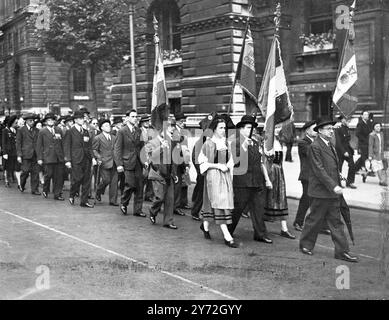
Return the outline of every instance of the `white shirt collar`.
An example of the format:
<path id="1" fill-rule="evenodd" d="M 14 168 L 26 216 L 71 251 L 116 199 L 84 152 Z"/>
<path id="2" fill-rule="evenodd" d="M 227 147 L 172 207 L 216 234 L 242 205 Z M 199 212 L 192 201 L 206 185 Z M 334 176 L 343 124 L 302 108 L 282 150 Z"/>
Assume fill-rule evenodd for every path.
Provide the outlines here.
<path id="1" fill-rule="evenodd" d="M 325 142 L 325 143 L 328 147 L 330 144 L 330 142 L 329 141 L 325 139 L 320 136 L 320 139 Z"/>
<path id="2" fill-rule="evenodd" d="M 108 141 L 111 137 L 111 135 L 103 131 L 103 134 L 106 138 Z"/>

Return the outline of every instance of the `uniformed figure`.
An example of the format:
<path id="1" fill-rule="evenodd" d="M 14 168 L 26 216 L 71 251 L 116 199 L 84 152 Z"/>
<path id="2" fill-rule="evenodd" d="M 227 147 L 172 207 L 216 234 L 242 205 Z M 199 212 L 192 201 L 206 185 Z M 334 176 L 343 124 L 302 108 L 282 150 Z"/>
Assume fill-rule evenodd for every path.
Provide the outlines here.
<path id="1" fill-rule="evenodd" d="M 53 191 L 55 200 L 64 201 L 62 196 L 63 184 L 63 171 L 64 163 L 63 140 L 62 130 L 59 128 L 54 126 L 55 120 L 55 116 L 53 113 L 49 113 L 45 116 L 44 121 L 47 126 L 39 132 L 36 149 L 37 153 L 38 164 L 44 168 L 44 174 L 43 195 L 46 199 L 50 191 L 50 184 L 53 180 Z"/>
<path id="2" fill-rule="evenodd" d="M 93 151 L 98 164 L 98 174 L 101 179 L 97 187 L 95 198 L 97 201 L 101 201 L 101 195 L 104 194 L 106 187 L 109 186 L 109 204 L 112 206 L 118 206 L 117 200 L 118 194 L 118 178 L 116 165 L 114 161 L 114 154 L 115 136 L 111 134 L 111 127 L 110 122 L 107 118 L 100 121 L 100 129 L 102 132 L 95 137 L 93 141 Z"/>
<path id="3" fill-rule="evenodd" d="M 351 262 L 358 262 L 357 258 L 349 253 L 349 248 L 347 239 L 344 230 L 344 226 L 341 220 L 341 201 L 343 190 L 341 187 L 339 162 L 335 148 L 331 142 L 333 135 L 333 127 L 336 122 L 332 121 L 326 117 L 318 120 L 315 129 L 318 133 L 318 136 L 312 144 L 309 153 L 309 164 L 310 168 L 309 179 L 309 187 L 308 194 L 311 198 L 311 212 L 306 218 L 300 239 L 300 249 L 304 254 L 311 255 L 324 220 L 327 221 L 335 247 L 335 258 Z"/>
<path id="4" fill-rule="evenodd" d="M 36 146 L 39 130 L 34 127 L 34 120 L 36 119 L 36 115 L 32 114 L 28 114 L 23 117 L 26 122 L 25 126 L 18 130 L 16 138 L 17 160 L 21 165 L 22 174 L 21 175 L 20 191 L 24 193 L 27 178 L 30 176 L 31 193 L 34 195 L 42 195 L 39 191 L 39 166 L 37 162 Z"/>
<path id="5" fill-rule="evenodd" d="M 64 139 L 64 143 L 65 165 L 70 169 L 71 167 L 71 186 L 69 198 L 70 205 L 74 205 L 74 198 L 81 188 L 80 207 L 93 208 L 93 205 L 88 202 L 88 197 L 91 186 L 91 170 L 93 154 L 92 147 L 92 142 L 88 131 L 83 128 L 84 121 L 84 114 L 80 111 L 76 111 L 73 116 L 75 124 L 71 129 L 67 131 Z"/>
<path id="6" fill-rule="evenodd" d="M 344 161 L 347 161 L 348 165 L 348 174 L 347 179 L 346 186 L 353 189 L 358 188 L 354 185 L 355 179 L 355 165 L 353 157 L 354 155 L 354 151 L 350 144 L 351 136 L 349 130 L 347 117 L 346 119 L 344 116 L 339 116 L 338 118 L 341 122 L 341 126 L 335 130 L 335 135 L 336 141 L 335 145 L 337 153 L 340 162 L 340 166 L 341 172 Z"/>

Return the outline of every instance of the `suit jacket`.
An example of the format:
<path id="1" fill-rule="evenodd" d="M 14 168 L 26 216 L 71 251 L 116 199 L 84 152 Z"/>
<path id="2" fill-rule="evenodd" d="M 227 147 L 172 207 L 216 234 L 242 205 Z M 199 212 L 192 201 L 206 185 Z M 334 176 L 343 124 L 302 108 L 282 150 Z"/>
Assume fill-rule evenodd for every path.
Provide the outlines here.
<path id="1" fill-rule="evenodd" d="M 369 157 L 372 157 L 374 161 L 375 160 L 381 161 L 384 157 L 383 158 L 384 146 L 384 136 L 382 132 L 380 134 L 380 138 L 382 139 L 379 139 L 378 134 L 374 132 L 372 132 L 369 136 Z"/>
<path id="2" fill-rule="evenodd" d="M 28 130 L 27 125 L 25 125 L 17 131 L 16 140 L 16 142 L 17 156 L 28 160 L 33 159 L 36 155 L 36 145 L 39 132 L 39 130 L 35 127 L 30 130 Z"/>
<path id="3" fill-rule="evenodd" d="M 97 160 L 102 162 L 101 166 L 105 169 L 111 169 L 114 165 L 114 151 L 115 141 L 116 137 L 114 135 L 110 134 L 111 138 L 110 142 L 105 136 L 102 132 L 94 138 L 92 146 L 94 155 Z"/>
<path id="4" fill-rule="evenodd" d="M 135 170 L 137 164 L 143 166 L 140 158 L 140 152 L 144 145 L 144 143 L 141 138 L 141 132 L 139 128 L 135 127 L 132 134 L 127 124 L 117 132 L 116 139 L 114 149 L 114 160 L 117 166 L 123 166 L 125 170 Z"/>
<path id="5" fill-rule="evenodd" d="M 177 177 L 177 164 L 174 163 L 172 156 L 173 151 L 176 146 L 177 142 L 169 139 L 168 141 L 169 145 L 168 149 L 162 147 L 161 142 L 158 136 L 148 142 L 145 148 L 146 151 L 149 155 L 150 163 L 153 170 L 167 182 L 169 182 L 171 178 Z M 152 172 L 150 169 L 151 175 L 149 172 L 149 179 L 152 180 Z"/>
<path id="6" fill-rule="evenodd" d="M 361 118 L 357 125 L 356 130 L 356 135 L 358 139 L 358 148 L 367 147 L 369 143 L 369 135 L 371 131 L 371 126 L 370 128 L 369 120 L 366 124 Z"/>
<path id="7" fill-rule="evenodd" d="M 343 157 L 344 153 L 348 152 L 351 156 L 353 155 L 354 151 L 350 144 L 351 137 L 348 126 L 342 125 L 340 127 L 335 130 L 335 137 L 336 141 L 335 145 L 338 156 L 339 157 Z"/>
<path id="8" fill-rule="evenodd" d="M 83 129 L 82 134 L 77 130 L 76 126 L 74 126 L 67 131 L 65 135 L 63 144 L 64 146 L 65 162 L 70 162 L 73 164 L 79 164 L 86 158 L 90 160 L 93 158 L 92 143 L 88 130 Z"/>
<path id="9" fill-rule="evenodd" d="M 262 155 L 259 151 L 259 143 L 253 139 L 253 145 L 248 147 L 247 151 L 244 150 L 241 144 L 244 140 L 244 137 L 238 134 L 234 140 L 231 145 L 231 150 L 234 161 L 233 180 L 233 188 L 255 188 L 264 189 L 265 182 L 262 168 L 261 159 Z"/>
<path id="10" fill-rule="evenodd" d="M 318 136 L 311 145 L 309 152 L 309 163 L 310 167 L 309 178 L 309 185 L 308 196 L 316 198 L 321 198 L 336 199 L 340 197 L 334 192 L 334 188 L 340 185 L 340 177 L 339 162 L 334 146 L 333 150 Z"/>
<path id="11" fill-rule="evenodd" d="M 309 161 L 308 156 L 310 145 L 312 144 L 312 140 L 306 136 L 304 138 L 298 141 L 298 153 L 300 161 L 300 168 L 299 181 L 308 181 L 309 179 Z"/>
<path id="12" fill-rule="evenodd" d="M 10 130 L 10 128 L 6 127 L 2 130 L 2 154 L 5 155 L 11 156 L 15 156 L 17 155 L 16 148 L 16 140 L 17 130 L 15 130 L 15 133 Z"/>
<path id="13" fill-rule="evenodd" d="M 36 150 L 37 156 L 37 160 L 43 160 L 43 163 L 47 164 L 54 163 L 59 163 L 64 162 L 63 141 L 63 137 L 61 129 L 57 127 L 53 128 L 57 137 L 52 134 L 46 126 L 39 132 L 37 142 Z"/>

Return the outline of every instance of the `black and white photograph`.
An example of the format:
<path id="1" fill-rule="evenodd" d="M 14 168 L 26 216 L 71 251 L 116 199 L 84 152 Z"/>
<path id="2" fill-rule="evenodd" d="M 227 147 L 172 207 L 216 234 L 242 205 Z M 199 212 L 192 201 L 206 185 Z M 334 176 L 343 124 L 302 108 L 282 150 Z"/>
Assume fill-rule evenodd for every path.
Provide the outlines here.
<path id="1" fill-rule="evenodd" d="M 247 314 L 246 300 L 388 300 L 389 292 L 389 0 L 0 0 L 0 300 L 112 300 L 143 301 L 133 305 L 142 319 L 167 317 L 186 319 L 216 314 L 229 319 Z"/>

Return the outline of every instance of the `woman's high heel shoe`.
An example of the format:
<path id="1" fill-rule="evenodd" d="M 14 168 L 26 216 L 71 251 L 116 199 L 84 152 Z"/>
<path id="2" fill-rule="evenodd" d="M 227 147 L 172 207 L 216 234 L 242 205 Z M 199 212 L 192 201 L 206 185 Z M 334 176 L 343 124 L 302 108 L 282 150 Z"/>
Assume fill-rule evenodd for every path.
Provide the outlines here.
<path id="1" fill-rule="evenodd" d="M 225 240 L 224 239 L 225 244 L 229 247 L 233 248 L 237 248 L 240 246 L 234 242 L 234 240 L 229 241 Z"/>
<path id="2" fill-rule="evenodd" d="M 203 224 L 201 224 L 200 227 L 201 230 L 203 231 L 205 239 L 211 240 L 211 237 L 209 231 L 205 231 Z"/>

